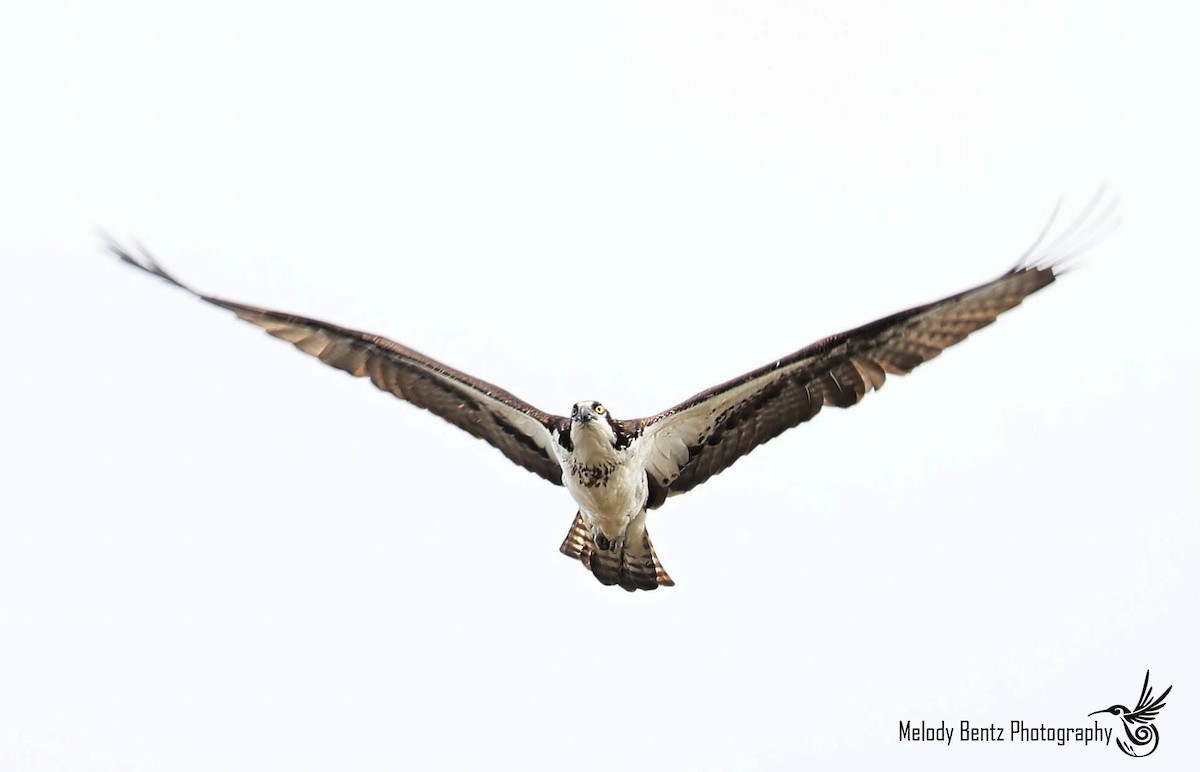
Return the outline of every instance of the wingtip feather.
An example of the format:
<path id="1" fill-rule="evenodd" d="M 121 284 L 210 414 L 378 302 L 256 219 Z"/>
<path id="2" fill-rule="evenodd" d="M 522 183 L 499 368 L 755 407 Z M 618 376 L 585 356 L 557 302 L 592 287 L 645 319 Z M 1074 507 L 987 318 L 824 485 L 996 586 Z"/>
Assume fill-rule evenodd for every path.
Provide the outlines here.
<path id="1" fill-rule="evenodd" d="M 1107 182 L 1101 185 L 1073 222 L 1054 238 L 1046 243 L 1046 237 L 1051 231 L 1061 209 L 1062 199 L 1057 203 L 1051 215 L 1032 244 L 1010 270 L 1012 274 L 1031 272 L 1048 272 L 1051 277 L 1058 277 L 1077 269 L 1081 264 L 1078 258 L 1114 232 L 1121 224 L 1119 196 L 1111 192 Z"/>
<path id="2" fill-rule="evenodd" d="M 105 240 L 108 252 L 123 262 L 148 274 L 167 282 L 196 296 L 201 297 L 199 293 L 177 279 L 160 265 L 146 248 L 139 243 L 136 246 L 136 252 L 127 249 L 106 233 L 101 233 L 101 237 Z"/>

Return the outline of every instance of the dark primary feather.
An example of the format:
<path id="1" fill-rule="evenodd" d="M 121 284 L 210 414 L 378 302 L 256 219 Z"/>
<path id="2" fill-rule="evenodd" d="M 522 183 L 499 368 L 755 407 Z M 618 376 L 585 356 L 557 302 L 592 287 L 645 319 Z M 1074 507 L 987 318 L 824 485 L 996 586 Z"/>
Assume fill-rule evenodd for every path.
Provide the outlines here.
<path id="1" fill-rule="evenodd" d="M 385 338 L 304 317 L 274 311 L 203 295 L 175 279 L 144 252 L 140 260 L 114 243 L 109 248 L 121 260 L 181 288 L 207 302 L 229 310 L 327 364 L 358 377 L 369 377 L 376 387 L 431 412 L 499 449 L 513 462 L 555 484 L 562 485 L 560 466 L 550 450 L 551 430 L 563 430 L 570 424 L 566 418 L 544 413 L 499 387 L 475 378 Z"/>

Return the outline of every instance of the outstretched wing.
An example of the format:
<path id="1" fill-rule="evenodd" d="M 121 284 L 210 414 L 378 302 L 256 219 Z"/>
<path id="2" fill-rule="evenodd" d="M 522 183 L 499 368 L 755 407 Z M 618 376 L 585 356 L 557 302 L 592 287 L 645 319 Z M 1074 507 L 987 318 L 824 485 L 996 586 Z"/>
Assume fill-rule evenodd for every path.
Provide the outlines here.
<path id="1" fill-rule="evenodd" d="M 562 485 L 561 469 L 552 448 L 555 433 L 569 430 L 569 419 L 542 412 L 504 390 L 456 370 L 385 338 L 307 318 L 202 295 L 165 272 L 147 253 L 138 258 L 113 243 L 110 250 L 123 261 L 168 282 L 209 303 L 227 309 L 325 363 L 358 377 L 369 377 L 376 387 L 429 411 L 494 446 L 515 463 L 553 483 Z"/>
<path id="2" fill-rule="evenodd" d="M 882 387 L 888 374 L 903 375 L 995 320 L 1002 313 L 1054 281 L 1064 263 L 1088 246 L 1099 234 L 1100 226 L 1110 225 L 1115 201 L 1098 216 L 1100 223 L 1081 227 L 1098 204 L 1102 191 L 1071 228 L 1041 252 L 1035 253 L 1050 225 L 1016 266 L 993 281 L 944 299 L 910 309 L 820 341 L 761 368 L 700 393 L 659 415 L 630 422 L 626 430 L 641 434 L 650 445 L 647 465 L 653 507 L 661 504 L 667 496 L 688 491 L 717 474 L 760 445 L 815 416 L 826 405 L 845 408 L 857 404 L 868 393 Z"/>
<path id="3" fill-rule="evenodd" d="M 1149 685 L 1149 671 L 1147 671 L 1139 700 L 1134 710 L 1128 713 L 1123 717 L 1127 722 L 1150 724 L 1157 716 L 1159 712 L 1165 705 L 1165 700 L 1171 690 L 1170 686 L 1157 698 L 1153 697 L 1153 692 Z"/>

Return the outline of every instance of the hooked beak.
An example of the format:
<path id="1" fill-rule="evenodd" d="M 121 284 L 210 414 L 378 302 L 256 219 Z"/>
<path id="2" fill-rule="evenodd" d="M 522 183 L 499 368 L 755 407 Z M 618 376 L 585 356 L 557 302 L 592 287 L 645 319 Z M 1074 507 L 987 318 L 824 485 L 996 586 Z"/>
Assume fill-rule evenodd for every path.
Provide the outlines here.
<path id="1" fill-rule="evenodd" d="M 581 407 L 578 413 L 578 418 L 581 423 L 585 424 L 590 422 L 596 418 L 594 411 L 589 407 Z"/>

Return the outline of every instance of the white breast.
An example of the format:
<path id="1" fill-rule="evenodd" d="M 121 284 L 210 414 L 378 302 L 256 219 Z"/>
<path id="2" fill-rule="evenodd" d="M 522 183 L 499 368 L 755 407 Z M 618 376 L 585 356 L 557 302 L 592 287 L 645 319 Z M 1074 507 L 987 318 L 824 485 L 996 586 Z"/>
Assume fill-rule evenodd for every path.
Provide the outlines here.
<path id="1" fill-rule="evenodd" d="M 585 436 L 575 443 L 574 450 L 562 458 L 565 485 L 577 503 L 586 521 L 612 540 L 622 536 L 630 520 L 641 512 L 649 495 L 645 471 L 632 447 L 622 451 L 616 451 L 605 437 L 597 436 L 594 441 Z"/>

